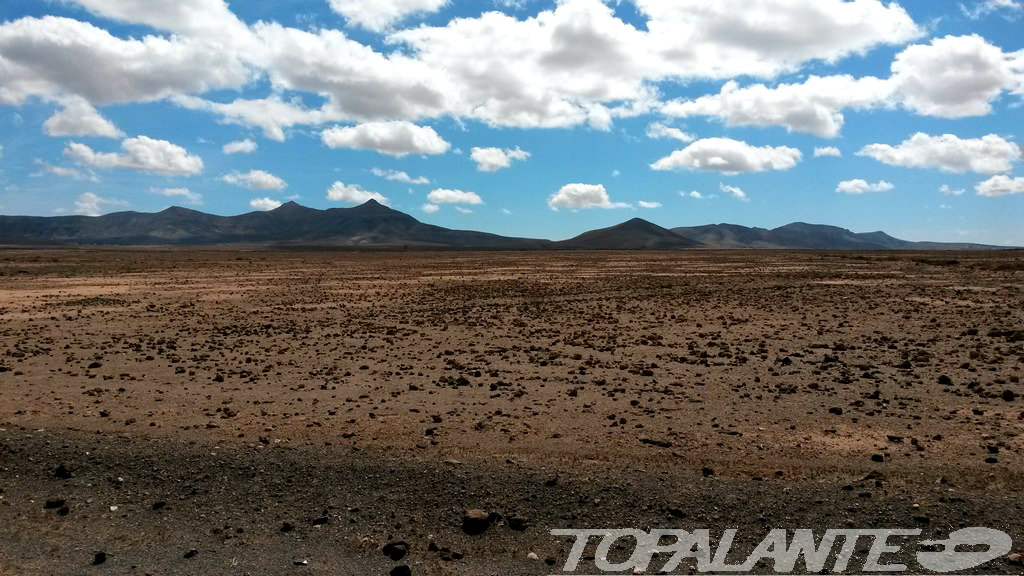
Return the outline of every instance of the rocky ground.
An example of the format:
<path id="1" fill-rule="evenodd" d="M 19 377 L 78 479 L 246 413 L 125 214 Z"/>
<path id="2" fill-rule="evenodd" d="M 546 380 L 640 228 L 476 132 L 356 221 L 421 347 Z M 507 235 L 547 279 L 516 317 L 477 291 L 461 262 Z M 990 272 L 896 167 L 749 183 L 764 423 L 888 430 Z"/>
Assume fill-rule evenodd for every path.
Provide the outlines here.
<path id="1" fill-rule="evenodd" d="M 742 528 L 738 543 L 752 548 L 770 528 L 916 527 L 938 536 L 963 526 L 995 526 L 1024 544 L 1024 255 L 1019 252 L 967 253 L 632 252 L 628 253 L 404 253 L 10 250 L 0 254 L 0 574 L 390 574 L 510 574 L 559 574 L 571 543 L 547 533 L 551 528 Z M 484 532 L 467 535 L 463 516 L 471 508 L 485 511 Z M 988 574 L 1020 574 L 1009 557 L 983 569 Z"/>

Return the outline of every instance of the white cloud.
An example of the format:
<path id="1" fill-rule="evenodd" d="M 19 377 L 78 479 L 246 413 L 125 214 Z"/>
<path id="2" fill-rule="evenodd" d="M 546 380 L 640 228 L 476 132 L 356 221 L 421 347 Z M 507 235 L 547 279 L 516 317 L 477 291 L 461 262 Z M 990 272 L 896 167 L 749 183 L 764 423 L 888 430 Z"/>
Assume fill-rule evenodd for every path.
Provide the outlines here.
<path id="1" fill-rule="evenodd" d="M 618 202 L 612 202 L 604 186 L 600 184 L 571 183 L 565 185 L 557 192 L 549 197 L 547 206 L 556 211 L 560 208 L 566 208 L 572 210 L 598 208 L 610 209 L 621 208 L 630 208 L 629 204 Z"/>
<path id="2" fill-rule="evenodd" d="M 743 190 L 738 187 L 725 184 L 721 182 L 719 188 L 721 192 L 728 194 L 739 200 L 743 201 L 747 201 L 748 199 L 747 195 L 744 190 Z"/>
<path id="3" fill-rule="evenodd" d="M 975 187 L 977 195 L 987 197 L 997 197 L 1011 195 L 1024 194 L 1024 177 L 1017 177 L 1011 178 L 1004 175 L 996 175 L 981 183 Z"/>
<path id="4" fill-rule="evenodd" d="M 124 168 L 173 175 L 195 175 L 203 172 L 203 160 L 197 156 L 190 155 L 184 148 L 163 140 L 158 140 L 143 136 L 125 139 L 121 143 L 122 153 L 100 153 L 81 143 L 69 142 L 64 150 L 64 154 L 78 163 L 100 168 Z"/>
<path id="5" fill-rule="evenodd" d="M 651 139 L 674 139 L 684 143 L 688 143 L 695 140 L 694 136 L 681 130 L 682 129 L 667 126 L 657 122 L 648 124 L 646 131 L 646 136 Z"/>
<path id="6" fill-rule="evenodd" d="M 34 164 L 39 165 L 42 171 L 32 175 L 37 176 L 46 173 L 81 181 L 99 182 L 100 180 L 96 173 L 91 170 L 80 170 L 76 168 L 52 165 L 40 159 L 36 159 Z"/>
<path id="7" fill-rule="evenodd" d="M 116 127 L 113 122 L 104 117 L 90 104 L 85 99 L 78 97 L 69 97 L 62 100 L 62 109 L 54 113 L 43 125 L 45 133 L 50 136 L 94 136 L 112 138 L 120 138 L 124 136 L 123 132 Z"/>
<path id="8" fill-rule="evenodd" d="M 471 149 L 471 158 L 477 165 L 477 170 L 483 172 L 493 172 L 509 167 L 513 161 L 525 161 L 530 157 L 530 153 L 517 147 L 513 149 L 504 149 L 493 147 L 475 147 Z"/>
<path id="9" fill-rule="evenodd" d="M 420 126 L 404 121 L 366 122 L 353 127 L 336 127 L 324 130 L 321 135 L 324 144 L 331 148 L 367 149 L 395 157 L 403 157 L 410 154 L 438 155 L 449 151 L 450 144 L 440 137 L 432 127 Z"/>
<path id="10" fill-rule="evenodd" d="M 411 177 L 407 172 L 390 169 L 381 169 L 376 167 L 371 169 L 371 173 L 387 180 L 416 185 L 422 185 L 429 184 L 430 180 L 425 177 Z"/>
<path id="11" fill-rule="evenodd" d="M 228 103 L 215 102 L 192 96 L 180 95 L 173 97 L 172 101 L 183 108 L 210 112 L 220 116 L 222 122 L 249 127 L 257 127 L 263 130 L 264 136 L 271 140 L 282 142 L 286 137 L 285 130 L 298 125 L 319 125 L 324 123 L 343 119 L 345 115 L 332 111 L 326 107 L 319 109 L 308 109 L 297 101 L 286 102 L 276 95 L 263 99 L 246 99 L 240 98 Z"/>
<path id="12" fill-rule="evenodd" d="M 978 35 L 956 36 L 933 39 L 930 44 L 910 46 L 897 55 L 892 65 L 892 80 L 900 94 L 903 105 L 920 114 L 948 118 L 988 115 L 992 111 L 991 103 L 1004 90 L 1012 90 L 1020 84 L 1021 77 L 1014 73 L 1011 61 L 1016 55 L 1007 54 Z"/>
<path id="13" fill-rule="evenodd" d="M 225 154 L 250 154 L 254 152 L 258 149 L 258 144 L 250 139 L 246 139 L 242 140 L 229 142 L 222 147 L 222 152 Z"/>
<path id="14" fill-rule="evenodd" d="M 75 213 L 79 215 L 90 216 L 98 216 L 104 212 L 104 206 L 119 207 L 127 206 L 127 202 L 117 199 L 107 198 L 101 197 L 89 191 L 78 196 L 75 202 Z"/>
<path id="15" fill-rule="evenodd" d="M 960 5 L 961 10 L 966 17 L 973 19 L 978 19 L 996 12 L 1004 11 L 1011 16 L 1018 12 L 1024 11 L 1024 3 L 1020 0 L 982 0 L 980 1 L 975 1 L 973 6 Z"/>
<path id="16" fill-rule="evenodd" d="M 881 144 L 873 144 L 863 147 L 857 154 L 875 159 L 888 165 L 918 168 L 933 168 L 952 173 L 974 172 L 984 174 L 996 174 L 1008 172 L 1012 169 L 1013 163 L 1021 159 L 1022 149 L 1016 144 L 993 134 L 973 139 L 962 139 L 954 135 L 931 136 L 923 133 L 917 133 L 897 146 Z"/>
<path id="17" fill-rule="evenodd" d="M 648 209 L 656 209 L 662 207 L 662 204 L 658 202 L 648 201 L 638 201 L 637 205 L 641 208 Z"/>
<path id="18" fill-rule="evenodd" d="M 245 43 L 249 38 L 249 32 L 245 24 L 232 13 L 224 0 L 176 0 L 172 2 L 154 2 L 150 0 L 70 0 L 97 15 L 124 22 L 145 24 L 157 29 L 170 31 L 183 36 L 212 38 L 223 48 L 236 47 Z"/>
<path id="19" fill-rule="evenodd" d="M 854 179 L 840 182 L 837 186 L 836 191 L 838 193 L 854 195 L 860 195 L 868 193 L 879 193 L 893 190 L 894 186 L 889 182 L 882 180 L 874 183 L 870 183 L 862 179 Z"/>
<path id="20" fill-rule="evenodd" d="M 272 85 L 277 89 L 308 92 L 324 97 L 328 101 L 310 118 L 325 121 L 375 121 L 429 118 L 458 114 L 457 98 L 458 92 L 446 70 L 428 64 L 400 49 L 386 55 L 351 39 L 338 30 L 320 29 L 312 32 L 283 27 L 275 23 L 258 23 L 253 28 L 262 46 L 254 55 L 255 64 L 265 70 Z M 334 120 L 322 120 L 325 115 Z"/>
<path id="21" fill-rule="evenodd" d="M 421 208 L 422 212 L 429 214 L 433 214 L 439 211 L 440 207 L 435 204 L 425 203 Z"/>
<path id="22" fill-rule="evenodd" d="M 176 187 L 178 188 L 167 188 L 157 189 L 155 188 L 150 190 L 151 193 L 157 194 L 169 197 L 181 198 L 183 202 L 192 205 L 202 205 L 202 197 L 200 194 L 193 192 L 186 188 Z"/>
<path id="23" fill-rule="evenodd" d="M 921 35 L 922 31 L 900 5 L 873 0 L 762 0 L 754 3 L 744 0 L 720 0 L 712 3 L 702 0 L 633 0 L 639 9 L 651 18 L 646 24 L 658 54 L 682 74 L 696 70 L 706 77 L 727 78 L 743 75 L 773 77 L 782 72 L 795 70 L 807 61 L 820 60 L 832 63 L 850 55 L 865 53 L 873 47 L 884 44 L 901 44 Z"/>
<path id="24" fill-rule="evenodd" d="M 681 196 L 699 200 L 705 198 L 701 193 L 697 191 L 693 191 L 687 192 L 679 191 L 680 196 Z"/>
<path id="25" fill-rule="evenodd" d="M 821 77 L 812 76 L 800 84 L 781 84 L 771 89 L 762 83 L 741 88 L 737 82 L 731 80 L 724 85 L 718 94 L 708 95 L 690 101 L 676 100 L 667 103 L 662 109 L 663 113 L 676 117 L 709 116 L 717 118 L 729 126 L 781 126 L 792 132 L 802 132 L 829 138 L 837 136 L 844 122 L 843 108 L 867 108 L 876 105 L 890 96 L 892 88 L 886 81 L 871 77 L 857 79 L 847 75 Z"/>
<path id="26" fill-rule="evenodd" d="M 251 170 L 245 173 L 232 172 L 223 176 L 222 179 L 226 183 L 246 188 L 252 190 L 281 190 L 287 187 L 287 183 L 280 178 L 272 174 L 262 170 Z"/>
<path id="27" fill-rule="evenodd" d="M 449 0 L 329 0 L 331 8 L 336 12 L 346 18 L 350 23 L 373 31 L 380 32 L 390 27 L 394 24 L 412 15 L 436 12 L 446 4 Z"/>
<path id="28" fill-rule="evenodd" d="M 775 147 L 770 146 L 756 147 L 745 142 L 726 138 L 709 138 L 696 141 L 685 148 L 674 152 L 670 155 L 651 164 L 651 168 L 658 171 L 689 169 L 712 171 L 730 174 L 771 170 L 786 170 L 796 165 L 803 157 L 798 149 L 783 146 Z"/>
<path id="29" fill-rule="evenodd" d="M 240 88 L 250 77 L 245 65 L 230 51 L 225 52 L 220 45 L 181 36 L 163 37 L 146 35 L 141 39 L 121 39 L 91 24 L 63 17 L 46 16 L 42 18 L 25 18 L 0 24 L 0 103 L 19 105 L 32 95 L 51 100 L 77 95 L 94 105 L 151 101 L 183 93 L 199 93 L 218 88 Z M 152 11 L 151 3 L 146 3 L 140 14 Z"/>
<path id="30" fill-rule="evenodd" d="M 952 189 L 948 184 L 944 184 L 939 187 L 939 192 L 944 195 L 959 196 L 965 193 L 965 189 Z"/>
<path id="31" fill-rule="evenodd" d="M 455 206 L 455 210 L 462 214 L 467 215 L 472 214 L 475 212 L 473 210 L 459 206 Z"/>
<path id="32" fill-rule="evenodd" d="M 258 211 L 268 211 L 276 209 L 282 205 L 281 201 L 266 197 L 261 198 L 255 198 L 249 201 L 250 207 Z"/>
<path id="33" fill-rule="evenodd" d="M 992 111 L 991 102 L 1006 90 L 1021 92 L 1024 64 L 1021 53 L 1006 53 L 977 35 L 937 38 L 926 44 L 909 46 L 897 55 L 891 66 L 891 76 L 885 79 L 870 77 L 855 78 L 849 75 L 811 76 L 799 84 L 780 84 L 773 87 L 757 84 L 742 87 L 734 80 L 727 81 L 718 94 L 706 95 L 693 100 L 673 100 L 662 106 L 662 113 L 676 117 L 707 116 L 716 118 L 731 126 L 781 126 L 792 132 L 802 132 L 828 138 L 837 137 L 844 123 L 843 110 L 903 107 L 921 115 L 951 118 L 987 115 Z"/>
<path id="34" fill-rule="evenodd" d="M 438 188 L 429 192 L 427 197 L 430 203 L 435 204 L 468 204 L 472 205 L 483 204 L 481 197 L 477 194 L 473 192 L 451 189 Z"/>
<path id="35" fill-rule="evenodd" d="M 814 157 L 842 157 L 842 152 L 836 147 L 826 146 L 828 147 L 816 147 L 813 153 Z"/>
<path id="36" fill-rule="evenodd" d="M 350 185 L 339 181 L 335 181 L 328 190 L 327 199 L 331 201 L 340 202 L 351 204 L 362 204 L 372 199 L 380 203 L 385 205 L 389 204 L 389 199 L 379 193 L 366 190 L 357 184 Z"/>

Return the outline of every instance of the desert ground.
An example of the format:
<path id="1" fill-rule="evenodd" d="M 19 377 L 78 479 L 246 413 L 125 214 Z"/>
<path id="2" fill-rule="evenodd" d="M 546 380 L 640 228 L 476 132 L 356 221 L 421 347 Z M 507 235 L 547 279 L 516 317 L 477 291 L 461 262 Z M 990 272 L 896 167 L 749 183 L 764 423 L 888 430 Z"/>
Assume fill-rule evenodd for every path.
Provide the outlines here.
<path id="1" fill-rule="evenodd" d="M 769 528 L 916 527 L 934 535 L 970 525 L 1003 529 L 1024 544 L 1024 252 L 953 253 L 718 251 L 662 252 L 400 252 L 0 249 L 0 575 L 178 574 L 559 574 L 571 542 L 549 535 L 550 528 L 742 528 L 738 545 L 753 546 Z M 479 535 L 463 531 L 464 513 L 472 508 L 488 512 L 490 525 Z M 987 574 L 1021 574 L 1022 568 L 1006 558 L 984 568 Z"/>

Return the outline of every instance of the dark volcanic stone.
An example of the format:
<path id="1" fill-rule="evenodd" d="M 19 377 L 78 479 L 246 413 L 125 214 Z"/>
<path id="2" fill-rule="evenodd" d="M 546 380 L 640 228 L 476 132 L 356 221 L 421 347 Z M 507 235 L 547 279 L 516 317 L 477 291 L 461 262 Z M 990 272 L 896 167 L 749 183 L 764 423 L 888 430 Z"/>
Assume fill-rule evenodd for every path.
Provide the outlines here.
<path id="1" fill-rule="evenodd" d="M 466 512 L 463 519 L 462 528 L 463 532 L 470 535 L 478 535 L 483 533 L 490 525 L 490 514 L 480 509 L 471 509 Z"/>
<path id="2" fill-rule="evenodd" d="M 396 541 L 385 544 L 382 550 L 384 555 L 394 561 L 398 561 L 405 557 L 408 552 L 408 544 L 403 541 Z"/>

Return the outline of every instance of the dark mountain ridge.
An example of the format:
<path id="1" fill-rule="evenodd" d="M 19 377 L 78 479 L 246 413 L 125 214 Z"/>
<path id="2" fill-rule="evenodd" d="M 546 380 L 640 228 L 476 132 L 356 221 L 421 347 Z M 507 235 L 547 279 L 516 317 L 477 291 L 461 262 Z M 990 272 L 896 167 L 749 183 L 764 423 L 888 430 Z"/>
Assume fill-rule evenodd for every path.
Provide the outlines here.
<path id="1" fill-rule="evenodd" d="M 667 229 L 637 217 L 612 227 L 593 230 L 564 241 L 507 237 L 475 231 L 453 230 L 421 222 L 409 215 L 371 200 L 352 208 L 313 209 L 291 202 L 266 212 L 257 211 L 234 216 L 217 216 L 182 207 L 171 207 L 156 213 L 118 212 L 95 217 L 81 216 L 0 216 L 0 245 L 173 245 L 254 245 L 285 247 L 480 249 L 535 250 L 540 249 L 585 250 L 656 250 L 748 248 L 834 250 L 951 250 L 996 249 L 1004 247 L 954 243 L 910 242 L 891 237 L 883 232 L 857 233 L 838 227 L 795 222 L 772 230 L 724 224 Z"/>

